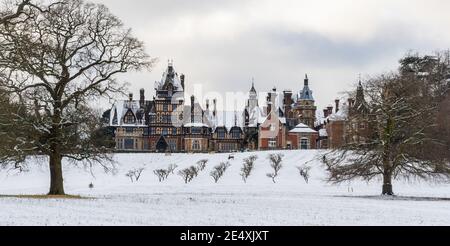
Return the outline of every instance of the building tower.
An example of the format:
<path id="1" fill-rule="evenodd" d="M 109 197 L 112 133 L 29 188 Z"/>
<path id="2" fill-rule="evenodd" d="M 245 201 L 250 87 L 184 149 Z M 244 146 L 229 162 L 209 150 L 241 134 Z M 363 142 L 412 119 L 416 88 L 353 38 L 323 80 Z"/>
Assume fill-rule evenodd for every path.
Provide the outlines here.
<path id="1" fill-rule="evenodd" d="M 298 123 L 302 123 L 312 128 L 316 127 L 314 126 L 316 119 L 316 112 L 317 108 L 315 105 L 315 101 L 313 95 L 313 91 L 309 87 L 309 79 L 306 73 L 304 81 L 304 88 L 299 92 L 297 96 L 297 100 L 294 106 L 294 113 L 298 120 Z"/>

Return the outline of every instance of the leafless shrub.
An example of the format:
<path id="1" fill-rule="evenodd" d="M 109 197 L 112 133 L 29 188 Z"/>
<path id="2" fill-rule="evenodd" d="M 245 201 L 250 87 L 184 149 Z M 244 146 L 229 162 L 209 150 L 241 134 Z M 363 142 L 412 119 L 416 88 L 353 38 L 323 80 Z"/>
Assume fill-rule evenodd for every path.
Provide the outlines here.
<path id="1" fill-rule="evenodd" d="M 159 181 L 160 182 L 164 181 L 168 176 L 170 172 L 168 170 L 162 169 L 158 169 L 153 171 L 156 176 L 158 177 Z"/>
<path id="2" fill-rule="evenodd" d="M 146 168 L 137 168 L 133 169 L 129 171 L 128 172 L 125 176 L 129 177 L 131 180 L 131 182 L 138 182 L 142 174 L 145 169 Z"/>
<path id="3" fill-rule="evenodd" d="M 268 172 L 267 177 L 271 178 L 274 183 L 276 183 L 276 178 L 278 175 L 282 167 L 282 162 L 284 155 L 280 154 L 272 154 L 268 156 L 271 163 L 271 166 L 273 170 L 273 173 L 269 173 Z"/>
<path id="4" fill-rule="evenodd" d="M 232 165 L 228 162 L 224 163 L 222 163 L 214 168 L 212 172 L 211 171 L 210 176 L 214 179 L 215 183 L 219 183 L 217 182 L 222 178 L 223 174 L 227 171 L 226 170 Z"/>
<path id="5" fill-rule="evenodd" d="M 203 171 L 206 167 L 206 165 L 208 162 L 208 160 L 206 159 L 202 160 L 201 160 L 197 162 L 197 166 L 199 170 L 199 171 Z"/>
<path id="6" fill-rule="evenodd" d="M 171 164 L 171 166 L 170 164 L 167 170 L 169 173 L 174 174 L 174 171 L 179 167 L 175 164 Z"/>
<path id="7" fill-rule="evenodd" d="M 193 177 L 197 177 L 199 173 L 199 171 L 198 167 L 192 166 L 189 168 L 193 176 Z"/>
<path id="8" fill-rule="evenodd" d="M 307 184 L 309 183 L 310 173 L 311 167 L 309 166 L 303 165 L 305 166 L 297 167 L 297 170 L 298 168 L 300 174 L 304 179 Z"/>
<path id="9" fill-rule="evenodd" d="M 248 158 L 244 159 L 244 164 L 242 168 L 241 169 L 241 177 L 242 177 L 244 182 L 246 183 L 248 178 L 251 174 L 251 173 L 254 168 L 254 164 L 257 159 L 257 156 L 251 156 Z"/>
<path id="10" fill-rule="evenodd" d="M 193 166 L 190 167 L 182 170 L 181 169 L 178 173 L 183 179 L 186 184 L 192 181 L 194 177 L 197 177 L 198 175 L 198 171 L 197 167 Z"/>

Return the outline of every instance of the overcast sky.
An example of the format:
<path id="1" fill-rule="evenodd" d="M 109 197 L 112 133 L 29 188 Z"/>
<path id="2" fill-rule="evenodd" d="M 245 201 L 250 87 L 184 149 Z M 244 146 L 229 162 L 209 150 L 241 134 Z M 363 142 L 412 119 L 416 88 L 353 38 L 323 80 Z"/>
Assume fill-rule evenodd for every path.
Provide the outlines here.
<path id="1" fill-rule="evenodd" d="M 193 84 L 202 84 L 204 92 L 212 91 L 217 92 L 249 91 L 254 76 L 257 91 L 265 92 L 276 86 L 279 90 L 290 89 L 294 91 L 301 90 L 305 73 L 309 74 L 311 87 L 319 108 L 325 107 L 340 96 L 339 92 L 349 89 L 358 79 L 358 73 L 363 76 L 374 75 L 396 69 L 399 58 L 410 50 L 426 53 L 450 48 L 450 34 L 449 30 L 450 16 L 450 1 L 444 0 L 288 0 L 232 0 L 228 1 L 206 0 L 94 0 L 106 4 L 110 11 L 121 18 L 127 26 L 132 28 L 134 35 L 145 42 L 148 53 L 160 60 L 151 72 L 145 72 L 137 74 L 128 74 L 123 78 L 131 84 L 130 91 L 138 94 L 140 88 L 146 88 L 148 97 L 154 94 L 154 81 L 160 80 L 168 59 L 173 59 L 177 72 L 186 74 L 189 93 L 193 93 Z"/>

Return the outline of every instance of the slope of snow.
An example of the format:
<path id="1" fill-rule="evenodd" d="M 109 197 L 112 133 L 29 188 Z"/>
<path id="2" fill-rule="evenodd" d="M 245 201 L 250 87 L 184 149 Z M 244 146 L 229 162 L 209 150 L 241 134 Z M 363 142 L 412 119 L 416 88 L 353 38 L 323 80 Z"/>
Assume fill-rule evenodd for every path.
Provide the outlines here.
<path id="1" fill-rule="evenodd" d="M 88 170 L 81 169 L 67 164 L 64 169 L 66 192 L 73 195 L 81 195 L 93 199 L 71 200 L 54 199 L 45 200 L 9 198 L 0 198 L 0 225 L 185 225 L 189 226 L 204 225 L 397 225 L 450 225 L 450 201 L 439 198 L 450 198 L 450 184 L 409 183 L 401 181 L 394 183 L 394 191 L 403 198 L 390 199 L 379 197 L 381 186 L 379 180 L 368 184 L 357 181 L 340 185 L 332 185 L 325 182 L 326 173 L 324 168 L 316 158 L 321 151 L 277 151 L 272 152 L 238 153 L 222 179 L 216 185 L 209 175 L 213 167 L 228 160 L 229 154 L 175 154 L 169 157 L 162 154 L 119 154 L 115 156 L 117 163 L 117 174 L 105 174 L 100 167 L 94 169 L 94 178 Z M 8 195 L 29 194 L 44 194 L 48 191 L 49 177 L 45 162 L 33 161 L 30 165 L 30 171 L 21 175 L 4 171 L 0 172 L 0 194 Z M 168 180 L 160 183 L 153 173 L 154 169 L 167 168 L 169 164 L 178 164 L 179 170 L 190 166 L 203 159 L 208 159 L 207 168 L 189 184 L 185 184 L 181 177 L 177 174 L 169 176 Z M 265 175 L 271 171 L 267 156 L 271 153 L 284 153 L 284 165 L 275 184 Z M 256 167 L 246 184 L 239 175 L 243 159 L 251 155 L 257 155 Z M 313 167 L 309 185 L 301 178 L 296 167 L 306 163 Z M 139 182 L 133 183 L 125 175 L 130 169 L 144 167 L 146 168 Z M 92 181 L 94 189 L 88 187 Z"/>

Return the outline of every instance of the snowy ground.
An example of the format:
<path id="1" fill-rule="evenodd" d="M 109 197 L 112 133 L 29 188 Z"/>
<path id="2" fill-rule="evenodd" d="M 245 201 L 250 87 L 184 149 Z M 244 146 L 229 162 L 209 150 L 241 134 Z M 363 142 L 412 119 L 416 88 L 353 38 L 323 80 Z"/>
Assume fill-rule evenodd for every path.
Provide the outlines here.
<path id="1" fill-rule="evenodd" d="M 311 181 L 307 185 L 295 168 L 313 159 L 319 151 L 280 151 L 285 155 L 283 168 L 275 185 L 266 175 L 270 170 L 267 157 L 270 152 L 244 153 L 237 154 L 231 166 L 219 184 L 215 184 L 209 174 L 213 166 L 227 160 L 228 155 L 224 154 L 208 155 L 177 154 L 169 157 L 157 154 L 125 154 L 115 155 L 119 164 L 117 175 L 105 174 L 100 168 L 94 171 L 95 177 L 85 170 L 66 165 L 64 169 L 66 192 L 72 195 L 79 195 L 93 199 L 70 200 L 50 199 L 0 198 L 0 225 L 184 225 L 188 226 L 207 225 L 293 225 L 450 225 L 450 184 L 437 184 L 396 182 L 393 189 L 400 197 L 393 200 L 379 197 L 381 186 L 379 182 L 367 183 L 357 182 L 336 186 L 324 182 L 325 173 L 324 168 L 317 160 L 310 163 L 313 168 Z M 0 176 L 0 194 L 7 195 L 46 194 L 48 187 L 49 179 L 46 165 L 33 165 L 30 172 L 18 175 L 11 172 L 1 171 Z M 207 168 L 189 184 L 185 184 L 180 176 L 174 175 L 161 184 L 153 173 L 153 169 L 164 168 L 175 162 L 180 168 L 192 165 L 202 159 L 210 159 Z M 245 185 L 239 175 L 243 158 L 253 154 L 259 155 L 254 172 Z M 139 183 L 132 183 L 125 175 L 130 169 L 146 165 L 146 169 Z M 96 187 L 91 190 L 88 186 L 92 181 Z"/>

